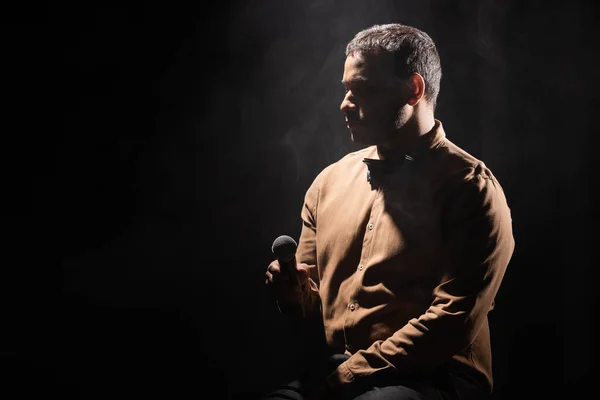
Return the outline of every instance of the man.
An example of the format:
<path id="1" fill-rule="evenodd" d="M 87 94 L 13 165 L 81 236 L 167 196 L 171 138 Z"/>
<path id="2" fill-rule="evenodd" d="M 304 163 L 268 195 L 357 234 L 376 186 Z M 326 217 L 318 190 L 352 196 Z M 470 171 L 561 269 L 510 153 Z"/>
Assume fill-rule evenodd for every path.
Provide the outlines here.
<path id="1" fill-rule="evenodd" d="M 353 141 L 365 147 L 342 158 L 319 173 L 306 193 L 301 215 L 303 224 L 296 254 L 301 285 L 293 286 L 275 259 L 267 268 L 266 282 L 284 313 L 300 308 L 307 324 L 315 314 L 321 320 L 328 355 L 332 356 L 329 370 L 315 367 L 313 375 L 268 394 L 266 398 L 329 399 L 484 399 L 492 394 L 493 383 L 488 315 L 514 250 L 511 215 L 502 187 L 486 165 L 447 139 L 441 123 L 434 115 L 441 77 L 440 59 L 434 43 L 427 34 L 413 27 L 398 24 L 372 26 L 360 32 L 348 43 L 342 83 L 347 91 L 341 105 Z"/>

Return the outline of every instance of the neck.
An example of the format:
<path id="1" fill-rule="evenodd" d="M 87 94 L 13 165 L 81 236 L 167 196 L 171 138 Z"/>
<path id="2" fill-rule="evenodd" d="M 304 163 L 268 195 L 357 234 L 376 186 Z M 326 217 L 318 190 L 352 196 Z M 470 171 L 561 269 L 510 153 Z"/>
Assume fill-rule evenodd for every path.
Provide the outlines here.
<path id="1" fill-rule="evenodd" d="M 391 143 L 383 145 L 377 145 L 377 152 L 380 159 L 402 159 L 418 140 L 419 138 L 432 131 L 435 126 L 435 121 L 433 113 L 430 112 L 425 115 L 413 118 L 400 128 L 399 128 L 394 136 L 397 139 Z"/>

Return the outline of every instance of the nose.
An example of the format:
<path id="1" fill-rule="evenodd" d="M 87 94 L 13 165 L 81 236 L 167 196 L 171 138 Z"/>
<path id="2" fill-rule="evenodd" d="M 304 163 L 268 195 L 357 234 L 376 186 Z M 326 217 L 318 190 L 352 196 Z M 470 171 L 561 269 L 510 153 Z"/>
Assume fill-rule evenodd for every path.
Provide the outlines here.
<path id="1" fill-rule="evenodd" d="M 350 113 L 348 112 L 356 111 L 356 105 L 353 103 L 352 98 L 352 93 L 351 91 L 347 91 L 342 102 L 340 106 L 340 110 L 345 113 Z"/>

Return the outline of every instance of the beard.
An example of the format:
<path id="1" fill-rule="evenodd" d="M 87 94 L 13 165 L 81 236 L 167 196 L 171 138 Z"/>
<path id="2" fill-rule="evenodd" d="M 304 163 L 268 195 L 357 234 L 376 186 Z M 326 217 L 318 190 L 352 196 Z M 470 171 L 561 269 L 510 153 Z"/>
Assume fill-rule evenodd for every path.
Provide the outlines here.
<path id="1" fill-rule="evenodd" d="M 407 107 L 401 107 L 390 112 L 385 116 L 374 116 L 366 118 L 360 118 L 360 123 L 355 126 L 350 127 L 351 138 L 352 142 L 356 144 L 369 146 L 374 145 L 389 145 L 392 141 L 396 141 L 400 130 L 401 132 L 410 120 L 410 114 Z"/>
<path id="2" fill-rule="evenodd" d="M 394 124 L 396 130 L 402 130 L 407 124 L 410 118 L 410 116 L 407 110 L 407 108 L 403 107 L 401 107 L 397 112 Z"/>

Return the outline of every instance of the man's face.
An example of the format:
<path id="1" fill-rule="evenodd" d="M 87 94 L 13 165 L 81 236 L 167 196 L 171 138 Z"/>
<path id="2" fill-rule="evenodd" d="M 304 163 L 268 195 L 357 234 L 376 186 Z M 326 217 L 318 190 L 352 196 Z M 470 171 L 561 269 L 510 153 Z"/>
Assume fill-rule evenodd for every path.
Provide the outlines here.
<path id="1" fill-rule="evenodd" d="M 406 122 L 405 102 L 403 94 L 403 81 L 393 74 L 393 57 L 388 54 L 377 55 L 352 53 L 346 58 L 342 82 L 347 90 L 340 107 L 346 118 L 347 124 L 354 142 L 369 145 L 387 145 L 398 129 L 402 127 Z"/>

